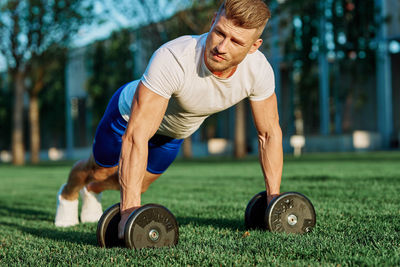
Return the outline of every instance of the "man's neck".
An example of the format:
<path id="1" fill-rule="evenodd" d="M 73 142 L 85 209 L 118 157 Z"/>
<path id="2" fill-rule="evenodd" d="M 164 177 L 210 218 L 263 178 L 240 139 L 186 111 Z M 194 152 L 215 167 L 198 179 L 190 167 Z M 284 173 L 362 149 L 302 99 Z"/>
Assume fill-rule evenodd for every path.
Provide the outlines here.
<path id="1" fill-rule="evenodd" d="M 221 71 L 212 71 L 208 65 L 207 66 L 206 54 L 205 56 L 205 51 L 203 51 L 203 58 L 205 65 L 210 72 L 214 75 L 220 78 L 228 78 L 232 76 L 235 72 L 237 68 L 237 66 L 235 66 L 227 70 Z"/>
<path id="2" fill-rule="evenodd" d="M 232 76 L 235 72 L 237 68 L 237 66 L 234 66 L 231 70 L 221 71 L 222 72 L 215 71 L 211 71 L 214 75 L 220 78 L 228 78 Z"/>

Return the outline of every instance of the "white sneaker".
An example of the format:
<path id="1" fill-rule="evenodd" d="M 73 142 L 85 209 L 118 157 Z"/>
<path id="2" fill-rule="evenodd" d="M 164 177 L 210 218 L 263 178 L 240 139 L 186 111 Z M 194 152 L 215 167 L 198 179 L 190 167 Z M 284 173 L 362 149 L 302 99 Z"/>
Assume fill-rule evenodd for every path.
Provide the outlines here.
<path id="1" fill-rule="evenodd" d="M 63 184 L 57 194 L 57 207 L 55 219 L 55 226 L 60 227 L 66 227 L 73 226 L 79 224 L 78 215 L 78 199 L 72 201 L 64 199 L 61 195 L 62 191 L 66 184 Z"/>
<path id="2" fill-rule="evenodd" d="M 101 197 L 102 193 L 97 194 L 93 192 L 89 192 L 86 187 L 85 185 L 80 191 L 80 195 L 82 199 L 82 207 L 81 214 L 80 218 L 82 223 L 89 222 L 98 222 L 103 213 L 102 208 L 101 201 Z"/>

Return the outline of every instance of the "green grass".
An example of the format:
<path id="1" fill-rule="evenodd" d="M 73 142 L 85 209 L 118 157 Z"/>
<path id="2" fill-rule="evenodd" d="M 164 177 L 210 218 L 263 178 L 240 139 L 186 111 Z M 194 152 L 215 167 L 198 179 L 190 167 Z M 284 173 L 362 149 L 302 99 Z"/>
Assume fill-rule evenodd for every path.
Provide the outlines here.
<path id="1" fill-rule="evenodd" d="M 97 246 L 96 235 L 96 224 L 84 224 L 66 229 L 56 228 L 53 224 L 56 201 L 55 197 L 59 187 L 66 179 L 71 163 L 43 164 L 39 166 L 16 167 L 0 164 L 0 265 L 69 265 L 94 266 L 105 265 L 164 266 L 169 265 L 184 266 L 216 266 L 225 265 L 244 266 L 261 265 L 298 266 L 321 265 L 325 266 L 350 265 L 400 266 L 400 152 L 385 153 L 361 154 L 311 154 L 298 159 L 286 156 L 281 191 L 300 191 L 311 199 L 317 212 L 317 226 L 311 234 L 299 236 L 258 231 L 249 231 L 249 235 L 244 234 L 244 211 L 249 199 L 264 188 L 259 165 L 255 159 L 239 161 L 224 159 L 205 159 L 194 161 L 177 161 L 170 168 L 143 196 L 143 203 L 153 202 L 163 204 L 175 214 L 180 225 L 180 242 L 175 248 L 134 250 L 122 249 L 102 249 Z M 119 201 L 119 192 L 108 191 L 103 194 L 103 208 Z"/>

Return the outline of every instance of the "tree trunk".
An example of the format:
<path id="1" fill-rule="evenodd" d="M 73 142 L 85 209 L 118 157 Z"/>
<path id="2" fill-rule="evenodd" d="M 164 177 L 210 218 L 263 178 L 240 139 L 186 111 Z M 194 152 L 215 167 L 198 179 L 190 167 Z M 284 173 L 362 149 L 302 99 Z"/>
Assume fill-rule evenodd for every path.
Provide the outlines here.
<path id="1" fill-rule="evenodd" d="M 13 80 L 15 88 L 14 89 L 14 95 L 13 118 L 12 141 L 12 151 L 13 161 L 12 161 L 14 165 L 23 165 L 25 162 L 24 139 L 23 136 L 24 113 L 23 100 L 25 88 L 24 87 L 24 74 L 21 70 L 16 70 L 13 74 Z"/>
<path id="2" fill-rule="evenodd" d="M 30 135 L 30 142 L 31 162 L 35 164 L 40 162 L 40 132 L 39 113 L 39 109 L 38 98 L 37 94 L 33 94 L 30 96 L 29 105 L 29 113 Z"/>
<path id="3" fill-rule="evenodd" d="M 29 103 L 29 114 L 30 136 L 30 142 L 31 162 L 35 164 L 39 163 L 40 159 L 40 120 L 39 103 L 39 99 L 38 95 L 44 86 L 44 79 L 45 71 L 44 67 L 40 66 L 36 68 L 37 74 L 36 80 L 33 87 L 30 91 L 29 98 L 30 96 Z"/>
<path id="4" fill-rule="evenodd" d="M 245 103 L 246 102 L 242 101 L 236 105 L 235 114 L 235 127 L 234 148 L 234 154 L 235 158 L 242 158 L 246 156 L 246 125 L 245 121 L 246 113 Z"/>
<path id="5" fill-rule="evenodd" d="M 184 140 L 183 145 L 183 157 L 186 158 L 192 158 L 192 146 L 191 137 L 188 137 Z"/>

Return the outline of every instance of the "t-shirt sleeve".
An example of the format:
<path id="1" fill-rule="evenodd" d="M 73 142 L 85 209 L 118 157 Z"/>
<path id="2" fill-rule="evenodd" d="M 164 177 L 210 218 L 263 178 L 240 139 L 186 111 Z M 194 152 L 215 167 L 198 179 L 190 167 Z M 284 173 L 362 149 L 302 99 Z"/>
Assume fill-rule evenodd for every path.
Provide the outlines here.
<path id="1" fill-rule="evenodd" d="M 147 88 L 163 97 L 169 99 L 174 93 L 180 89 L 183 79 L 183 69 L 179 62 L 172 52 L 168 48 L 162 47 L 155 51 L 151 58 L 146 70 L 141 79 L 141 81 Z"/>
<path id="2" fill-rule="evenodd" d="M 268 98 L 274 93 L 275 89 L 275 82 L 273 69 L 263 54 L 262 53 L 257 67 L 258 71 L 252 92 L 249 98 L 252 101 L 260 101 Z"/>

